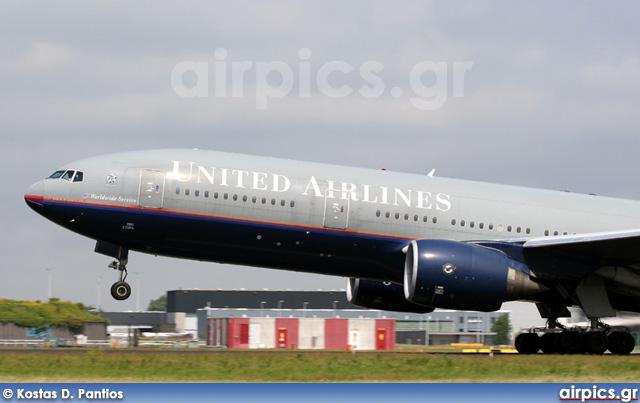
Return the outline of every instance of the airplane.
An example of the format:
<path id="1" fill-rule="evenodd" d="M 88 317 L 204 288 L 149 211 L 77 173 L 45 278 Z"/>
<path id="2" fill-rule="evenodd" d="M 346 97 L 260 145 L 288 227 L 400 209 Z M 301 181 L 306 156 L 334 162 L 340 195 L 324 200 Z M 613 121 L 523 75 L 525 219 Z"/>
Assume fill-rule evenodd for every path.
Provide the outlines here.
<path id="1" fill-rule="evenodd" d="M 47 178 L 32 185 L 25 193 L 25 202 L 39 214 L 69 230 L 96 240 L 95 252 L 116 259 L 108 266 L 120 272 L 118 277 L 110 292 L 117 301 L 130 297 L 131 289 L 126 280 L 129 251 L 158 255 L 346 277 L 348 301 L 366 308 L 405 312 L 429 313 L 437 308 L 480 311 L 497 311 L 505 301 L 521 300 L 534 302 L 548 326 L 520 334 L 514 342 L 519 353 L 601 353 L 630 354 L 636 343 L 629 331 L 604 324 L 600 319 L 615 316 L 617 311 L 640 312 L 640 201 L 444 178 L 432 174 L 420 175 L 211 151 L 174 149 L 125 152 L 84 159 L 64 165 Z M 580 306 L 591 324 L 586 328 L 567 328 L 557 319 L 570 316 L 567 307 Z"/>

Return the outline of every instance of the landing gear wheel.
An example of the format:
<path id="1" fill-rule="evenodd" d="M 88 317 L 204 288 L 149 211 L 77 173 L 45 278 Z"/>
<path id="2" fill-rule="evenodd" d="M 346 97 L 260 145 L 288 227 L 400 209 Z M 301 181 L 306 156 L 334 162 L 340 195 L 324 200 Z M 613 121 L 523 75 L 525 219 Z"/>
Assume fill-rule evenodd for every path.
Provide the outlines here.
<path id="1" fill-rule="evenodd" d="M 602 354 L 606 351 L 609 346 L 609 340 L 604 332 L 600 331 L 592 331 L 584 334 L 584 345 L 587 353 L 592 354 Z"/>
<path id="2" fill-rule="evenodd" d="M 131 288 L 129 284 L 125 282 L 127 275 L 127 271 L 126 267 L 127 261 L 126 259 L 118 259 L 117 261 L 113 261 L 109 266 L 109 267 L 119 271 L 119 281 L 113 284 L 111 288 L 111 294 L 114 299 L 119 300 L 126 300 L 131 294 Z"/>
<path id="3" fill-rule="evenodd" d="M 126 300 L 131 294 L 131 288 L 129 284 L 123 281 L 118 281 L 112 285 L 111 290 L 111 294 L 114 299 L 119 300 Z"/>
<path id="4" fill-rule="evenodd" d="M 540 339 L 536 333 L 523 333 L 518 336 L 515 341 L 515 346 L 517 351 L 521 354 L 535 354 L 539 352 L 540 346 Z"/>
<path id="5" fill-rule="evenodd" d="M 556 344 L 558 349 L 558 352 L 568 354 L 575 354 L 583 352 L 583 339 L 582 334 L 574 331 L 564 331 L 560 333 L 556 340 Z"/>
<path id="6" fill-rule="evenodd" d="M 556 341 L 560 333 L 545 333 L 541 338 L 540 343 L 540 347 L 544 354 L 553 354 L 558 352 L 558 349 L 556 345 Z"/>
<path id="7" fill-rule="evenodd" d="M 635 346 L 635 341 L 633 337 L 630 333 L 622 331 L 617 331 L 609 333 L 609 351 L 614 354 L 621 355 L 626 355 L 630 354 L 633 350 Z"/>

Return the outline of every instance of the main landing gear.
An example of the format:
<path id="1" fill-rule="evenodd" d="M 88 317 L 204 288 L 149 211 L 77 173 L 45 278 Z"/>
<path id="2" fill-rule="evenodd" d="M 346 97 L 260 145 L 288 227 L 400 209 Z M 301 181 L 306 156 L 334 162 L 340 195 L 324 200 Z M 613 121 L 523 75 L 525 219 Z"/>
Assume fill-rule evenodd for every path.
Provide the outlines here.
<path id="1" fill-rule="evenodd" d="M 111 294 L 114 299 L 119 300 L 126 300 L 131 294 L 131 288 L 129 284 L 125 282 L 127 275 L 127 268 L 126 270 L 127 259 L 119 259 L 112 262 L 108 267 L 119 271 L 119 280 L 112 285 L 111 290 Z"/>
<path id="2" fill-rule="evenodd" d="M 594 319 L 588 329 L 576 327 L 568 328 L 560 324 L 554 319 L 550 318 L 548 328 L 532 328 L 529 333 L 520 334 L 515 341 L 515 347 L 520 354 L 535 354 L 541 351 L 546 354 L 558 353 L 563 354 L 602 354 L 608 349 L 612 354 L 621 355 L 629 355 L 635 346 L 635 340 L 626 328 L 615 329 Z"/>

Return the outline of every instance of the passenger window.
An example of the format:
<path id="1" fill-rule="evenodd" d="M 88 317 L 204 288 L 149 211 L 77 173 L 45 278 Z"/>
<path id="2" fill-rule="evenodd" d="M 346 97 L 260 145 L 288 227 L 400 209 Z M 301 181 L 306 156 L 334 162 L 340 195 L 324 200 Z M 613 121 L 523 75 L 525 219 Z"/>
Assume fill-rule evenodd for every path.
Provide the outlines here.
<path id="1" fill-rule="evenodd" d="M 465 220 L 461 220 L 460 224 L 463 228 L 465 225 Z"/>
<path id="2" fill-rule="evenodd" d="M 262 201 L 262 204 L 266 204 L 267 200 L 266 197 L 263 197 L 261 201 Z"/>
<path id="3" fill-rule="evenodd" d="M 290 207 L 293 208 L 295 205 L 295 201 L 291 201 L 290 203 Z"/>
<path id="4" fill-rule="evenodd" d="M 544 234 L 545 236 L 549 236 L 549 230 L 545 230 Z"/>
<path id="5" fill-rule="evenodd" d="M 484 223 L 480 222 L 482 223 L 479 223 L 479 227 L 480 229 L 484 229 Z"/>
<path id="6" fill-rule="evenodd" d="M 283 198 L 281 201 L 281 205 L 283 208 L 286 204 L 286 202 Z"/>
<path id="7" fill-rule="evenodd" d="M 530 228 L 526 228 L 526 234 L 530 234 L 531 232 Z"/>
<path id="8" fill-rule="evenodd" d="M 180 189 L 181 188 L 177 187 L 175 192 L 177 196 L 178 195 L 180 194 Z"/>
<path id="9" fill-rule="evenodd" d="M 252 198 L 252 203 L 256 203 L 257 202 L 257 198 L 258 197 L 254 196 Z"/>
<path id="10" fill-rule="evenodd" d="M 409 218 L 409 214 L 405 214 L 404 217 L 405 220 L 408 220 Z"/>
<path id="11" fill-rule="evenodd" d="M 511 225 L 507 226 L 507 232 L 511 232 L 512 231 L 512 227 L 510 226 Z"/>
<path id="12" fill-rule="evenodd" d="M 271 205 L 275 206 L 276 202 L 276 200 L 277 199 L 273 198 L 271 200 Z"/>
<path id="13" fill-rule="evenodd" d="M 248 196 L 244 195 L 243 196 L 242 201 L 245 202 L 247 202 L 248 198 Z"/>
<path id="14" fill-rule="evenodd" d="M 237 201 L 238 200 L 238 196 L 239 195 L 235 194 L 233 196 L 233 201 Z"/>
<path id="15" fill-rule="evenodd" d="M 427 216 L 423 216 L 423 222 L 426 222 L 424 223 L 428 222 L 428 217 Z"/>
<path id="16" fill-rule="evenodd" d="M 416 221 L 416 223 L 419 219 L 418 215 L 414 215 L 414 221 Z"/>
<path id="17" fill-rule="evenodd" d="M 474 221 L 470 222 L 470 228 L 474 228 L 475 227 L 475 223 L 473 222 Z"/>
<path id="18" fill-rule="evenodd" d="M 385 214 L 386 219 L 387 218 L 390 218 L 390 213 L 388 210 Z"/>
<path id="19" fill-rule="evenodd" d="M 223 198 L 224 200 L 228 200 L 229 196 L 229 195 L 228 193 L 224 193 Z"/>
<path id="20" fill-rule="evenodd" d="M 382 211 L 378 210 L 376 212 L 376 217 L 380 217 L 381 216 L 381 212 Z"/>
<path id="21" fill-rule="evenodd" d="M 488 227 L 489 230 L 493 230 L 494 226 L 491 222 Z"/>
<path id="22" fill-rule="evenodd" d="M 190 190 L 188 189 L 185 190 L 185 195 L 188 196 L 189 196 L 190 192 Z"/>
<path id="23" fill-rule="evenodd" d="M 521 233 L 521 227 L 517 227 L 516 230 L 517 233 Z"/>
<path id="24" fill-rule="evenodd" d="M 437 222 L 437 217 L 433 217 L 432 221 L 435 225 Z"/>
<path id="25" fill-rule="evenodd" d="M 454 219 L 451 220 L 451 225 L 455 225 L 456 224 L 456 220 Z"/>
<path id="26" fill-rule="evenodd" d="M 198 190 L 197 189 L 194 193 L 194 194 L 197 198 L 200 194 L 200 191 Z"/>
<path id="27" fill-rule="evenodd" d="M 395 219 L 399 219 L 400 215 L 399 213 L 395 213 Z"/>
<path id="28" fill-rule="evenodd" d="M 210 194 L 209 191 L 205 191 L 204 193 L 204 197 L 207 198 L 208 198 Z"/>

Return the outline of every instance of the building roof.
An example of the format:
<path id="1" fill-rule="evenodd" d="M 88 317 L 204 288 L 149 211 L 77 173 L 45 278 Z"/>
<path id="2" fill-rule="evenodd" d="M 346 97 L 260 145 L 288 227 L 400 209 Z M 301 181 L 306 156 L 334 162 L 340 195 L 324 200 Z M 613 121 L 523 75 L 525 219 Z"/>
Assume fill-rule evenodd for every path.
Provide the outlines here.
<path id="1" fill-rule="evenodd" d="M 268 291 L 204 290 L 175 290 L 167 292 L 167 312 L 179 312 L 194 313 L 199 309 L 206 307 L 216 308 L 279 309 L 364 309 L 348 302 L 345 291 Z"/>
<path id="2" fill-rule="evenodd" d="M 99 312 L 98 315 L 109 320 L 111 325 L 147 325 L 154 326 L 167 324 L 167 314 L 164 312 Z"/>

